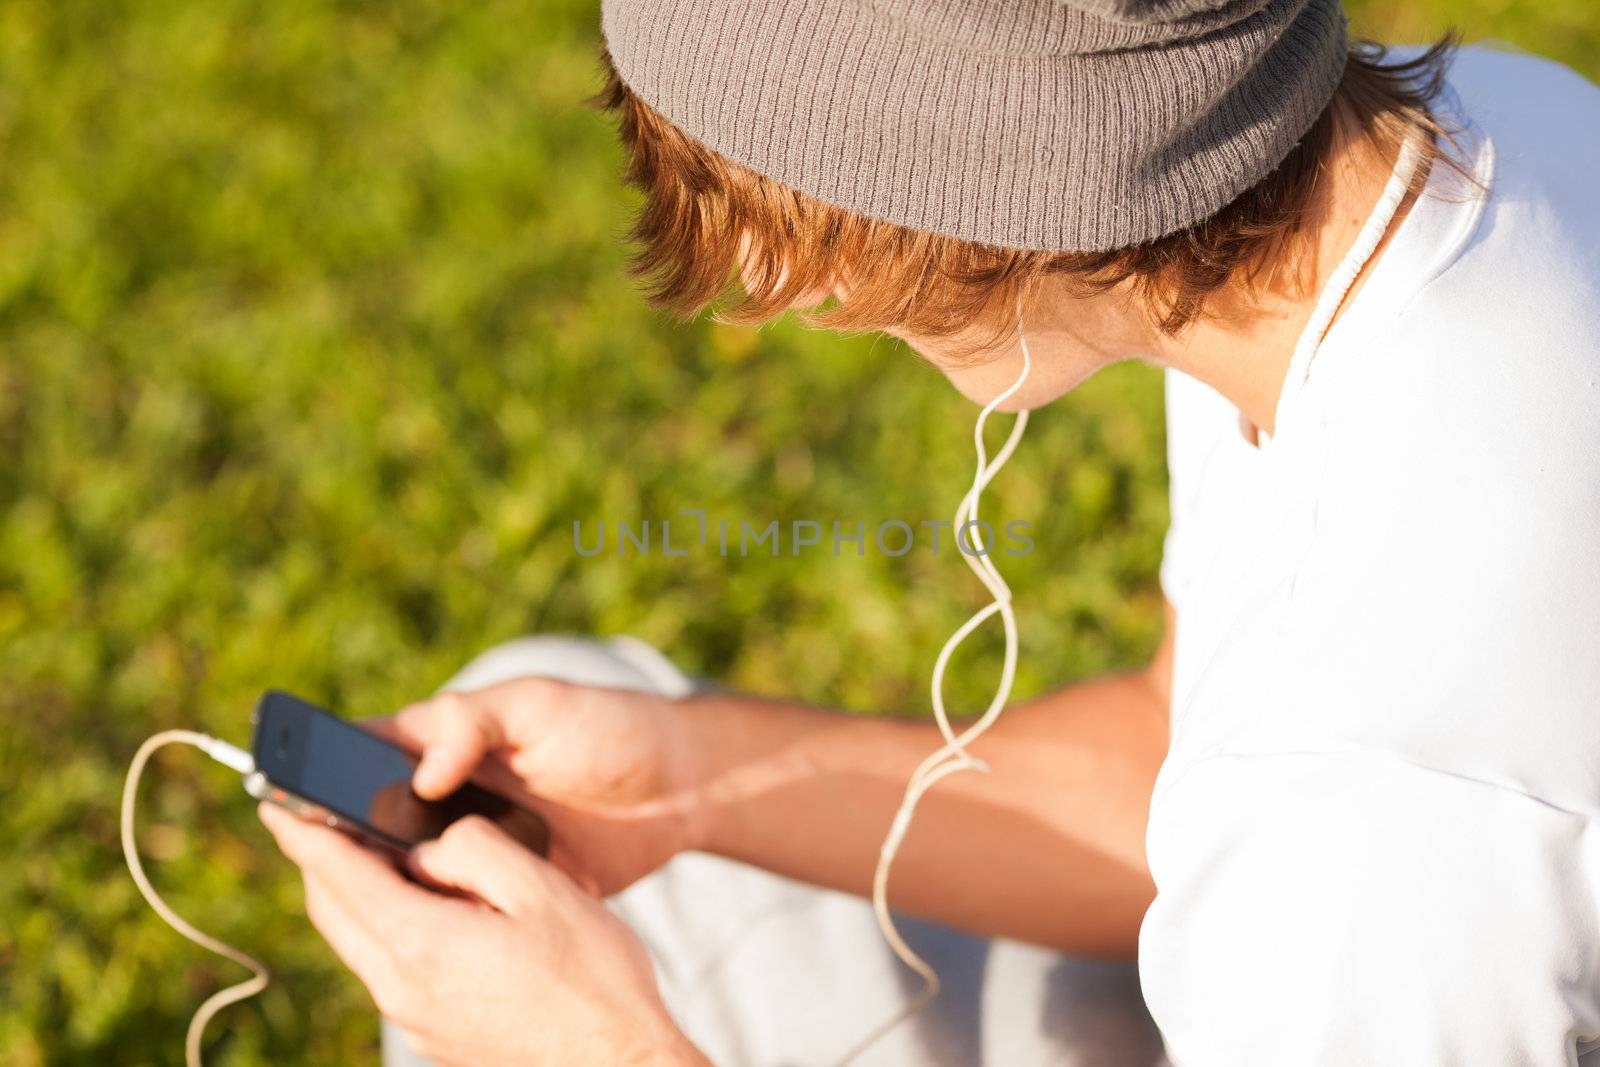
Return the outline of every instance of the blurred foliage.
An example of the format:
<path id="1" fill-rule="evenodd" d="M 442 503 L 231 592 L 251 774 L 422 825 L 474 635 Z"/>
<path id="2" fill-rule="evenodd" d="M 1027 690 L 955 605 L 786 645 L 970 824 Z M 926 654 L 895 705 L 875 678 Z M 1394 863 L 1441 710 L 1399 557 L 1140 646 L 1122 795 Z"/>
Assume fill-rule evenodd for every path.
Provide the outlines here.
<path id="1" fill-rule="evenodd" d="M 379 712 L 430 691 L 477 650 L 524 632 L 635 633 L 692 669 L 747 689 L 870 711 L 925 711 L 925 679 L 940 641 L 983 597 L 955 555 L 750 557 L 577 556 L 572 521 L 643 521 L 704 507 L 713 521 L 937 519 L 948 515 L 968 480 L 971 408 L 897 344 L 777 326 L 758 332 L 668 321 L 645 307 L 624 275 L 629 207 L 609 122 L 580 103 L 597 88 L 597 5 L 573 0 L 493 0 L 467 5 L 341 0 L 7 0 L 0 9 L 0 783 L 0 1065 L 175 1063 L 188 1013 L 234 971 L 181 941 L 146 912 L 120 866 L 114 812 L 125 763 L 142 736 L 186 724 L 244 741 L 252 698 L 268 684 L 294 689 L 352 714 Z M 1144 367 L 1117 367 L 1039 417 L 986 513 L 1032 521 L 1036 552 L 1007 561 L 1023 621 L 1022 694 L 1142 660 L 1160 635 L 1156 571 L 1165 516 L 1159 376 Z M 257 1004 L 228 1011 L 212 1032 L 216 1065 L 374 1063 L 375 1024 L 364 995 L 305 925 L 297 883 L 266 840 L 234 778 L 190 752 L 170 753 L 148 778 L 143 836 L 157 879 L 183 913 L 271 960 L 280 979 Z M 1471 36 L 1498 35 L 1595 72 L 1600 18 L 1584 0 L 1521 7 L 1506 0 L 1432 0 L 1395 7 L 1360 4 L 1359 22 L 1378 36 L 1419 39 L 1454 21 Z M 996 660 L 993 639 L 964 660 L 959 705 L 980 703 Z"/>

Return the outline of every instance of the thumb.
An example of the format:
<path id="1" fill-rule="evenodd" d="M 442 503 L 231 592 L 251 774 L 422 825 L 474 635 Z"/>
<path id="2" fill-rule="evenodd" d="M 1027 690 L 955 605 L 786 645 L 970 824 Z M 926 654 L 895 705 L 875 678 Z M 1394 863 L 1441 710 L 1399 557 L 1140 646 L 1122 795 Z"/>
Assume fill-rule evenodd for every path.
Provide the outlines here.
<path id="1" fill-rule="evenodd" d="M 403 709 L 389 721 L 388 730 L 401 743 L 421 752 L 421 759 L 413 777 L 412 787 L 418 795 L 426 799 L 442 798 L 464 784 L 487 755 L 506 743 L 506 734 L 498 715 L 489 705 L 472 694 L 446 693 Z"/>
<path id="2" fill-rule="evenodd" d="M 466 781 L 481 756 L 459 749 L 432 748 L 425 751 L 413 776 L 413 789 L 422 798 L 431 800 L 446 797 Z"/>
<path id="3" fill-rule="evenodd" d="M 481 816 L 469 815 L 449 825 L 440 837 L 413 847 L 407 858 L 408 870 L 426 884 L 470 893 L 502 913 L 525 916 L 555 893 L 576 891 L 559 872 L 507 835 L 497 824 Z"/>

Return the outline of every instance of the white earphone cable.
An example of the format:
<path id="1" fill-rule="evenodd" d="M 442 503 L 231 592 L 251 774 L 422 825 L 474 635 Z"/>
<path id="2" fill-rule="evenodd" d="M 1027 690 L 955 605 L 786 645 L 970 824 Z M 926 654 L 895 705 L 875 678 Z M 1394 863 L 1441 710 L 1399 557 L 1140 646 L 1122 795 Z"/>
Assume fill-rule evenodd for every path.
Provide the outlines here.
<path id="1" fill-rule="evenodd" d="M 187 1067 L 202 1067 L 201 1047 L 205 1026 L 223 1008 L 261 992 L 270 982 L 270 972 L 261 961 L 193 926 L 167 904 L 150 883 L 138 855 L 135 833 L 135 809 L 139 782 L 146 764 L 157 749 L 172 744 L 187 744 L 200 749 L 216 760 L 244 773 L 249 773 L 254 767 L 249 754 L 227 743 L 200 732 L 174 729 L 157 733 L 142 744 L 131 762 L 122 795 L 120 827 L 122 847 L 130 873 L 141 895 L 160 918 L 184 937 L 212 952 L 238 963 L 252 972 L 252 977 L 218 991 L 203 1002 L 192 1017 L 185 1039 L 185 1060 Z"/>
<path id="2" fill-rule="evenodd" d="M 988 773 L 989 767 L 967 751 L 967 747 L 992 725 L 1009 700 L 1017 662 L 1018 631 L 1009 588 L 991 558 L 999 537 L 984 545 L 977 525 L 981 494 L 1018 447 L 1028 422 L 1028 411 L 1019 412 L 1008 437 L 991 462 L 988 457 L 983 434 L 990 415 L 1023 386 L 1031 371 L 1031 355 L 1025 335 L 1020 296 L 1017 305 L 1018 337 L 1023 363 L 1016 380 L 980 410 L 973 432 L 978 464 L 973 483 L 959 504 L 954 521 L 958 551 L 994 598 L 949 637 L 936 659 L 930 686 L 934 716 L 946 743 L 928 756 L 914 771 L 881 849 L 873 880 L 873 907 L 881 933 L 898 958 L 924 980 L 924 990 L 903 1009 L 862 1039 L 837 1062 L 844 1066 L 938 996 L 940 982 L 937 972 L 905 942 L 896 925 L 888 903 L 888 882 L 893 863 L 923 795 L 944 777 L 967 769 Z M 1005 642 L 1001 676 L 989 706 L 978 719 L 958 734 L 954 729 L 945 706 L 943 691 L 944 674 L 956 649 L 972 632 L 997 613 L 1001 616 Z M 970 526 L 963 549 L 961 538 Z"/>
<path id="3" fill-rule="evenodd" d="M 965 560 L 995 598 L 950 636 L 936 660 L 932 680 L 932 709 L 946 743 L 921 763 L 912 776 L 881 850 L 873 884 L 873 906 L 881 931 L 897 956 L 924 980 L 924 990 L 908 1006 L 851 1048 L 836 1067 L 842 1067 L 931 1001 L 940 991 L 939 975 L 900 936 L 887 903 L 888 878 L 895 857 L 911 823 L 918 801 L 938 781 L 961 770 L 989 771 L 988 766 L 965 750 L 967 746 L 992 725 L 1009 699 L 1017 658 L 1017 627 L 1009 589 L 990 557 L 993 546 L 971 545 L 983 555 L 963 553 Z M 1396 166 L 1375 210 L 1325 288 L 1302 335 L 1288 371 L 1291 381 L 1305 377 L 1311 357 L 1357 275 L 1369 260 L 1415 180 L 1422 157 L 1418 144 L 1410 140 L 1403 144 Z M 943 678 L 951 657 L 965 638 L 997 612 L 1001 617 L 1005 635 L 1004 667 L 995 694 L 986 712 L 962 733 L 954 733 L 943 702 Z M 982 433 L 989 415 L 1023 385 L 1032 369 L 1019 297 L 1017 308 L 1018 336 L 1024 364 L 1015 382 L 980 411 L 974 433 L 978 464 L 974 481 L 954 517 L 958 538 L 966 522 L 977 522 L 980 494 L 1015 450 L 1027 425 L 1027 411 L 1019 413 L 1008 438 L 992 462 L 988 462 Z"/>
<path id="4" fill-rule="evenodd" d="M 1301 333 L 1286 373 L 1286 387 L 1291 397 L 1309 375 L 1311 364 L 1355 280 L 1366 266 L 1385 236 L 1401 204 L 1412 190 L 1425 157 L 1422 142 L 1416 135 L 1402 142 L 1395 166 L 1378 201 L 1343 260 L 1336 267 L 1325 284 Z"/>

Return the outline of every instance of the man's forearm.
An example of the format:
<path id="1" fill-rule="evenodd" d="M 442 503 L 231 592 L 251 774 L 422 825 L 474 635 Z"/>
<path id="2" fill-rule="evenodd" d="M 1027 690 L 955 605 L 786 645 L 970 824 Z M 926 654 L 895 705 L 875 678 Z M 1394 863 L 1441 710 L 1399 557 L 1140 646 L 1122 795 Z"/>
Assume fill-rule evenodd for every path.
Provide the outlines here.
<path id="1" fill-rule="evenodd" d="M 1010 710 L 972 747 L 993 773 L 967 772 L 947 777 L 925 796 L 893 870 L 891 897 L 894 907 L 989 935 L 1010 936 L 1081 953 L 1130 954 L 1152 890 L 1144 861 L 1143 838 L 1151 786 L 1166 746 L 1165 702 L 1144 675 L 1129 674 L 1080 684 Z M 699 847 L 812 883 L 867 895 L 881 843 L 913 768 L 943 741 L 932 723 L 862 717 L 727 694 L 710 694 L 686 700 L 683 711 L 706 782 Z"/>

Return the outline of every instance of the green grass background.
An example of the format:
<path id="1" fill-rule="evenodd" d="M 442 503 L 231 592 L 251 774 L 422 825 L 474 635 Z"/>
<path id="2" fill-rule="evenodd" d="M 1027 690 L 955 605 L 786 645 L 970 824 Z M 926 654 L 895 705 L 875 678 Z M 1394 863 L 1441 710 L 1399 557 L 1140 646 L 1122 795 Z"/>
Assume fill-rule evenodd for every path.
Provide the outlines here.
<path id="1" fill-rule="evenodd" d="M 693 506 L 725 520 L 941 518 L 967 483 L 971 408 L 898 345 L 780 325 L 759 332 L 669 321 L 645 307 L 623 273 L 629 208 L 609 122 L 580 104 L 597 86 L 597 4 L 570 0 L 489 0 L 476 4 L 310 0 L 5 0 L 0 18 L 0 848 L 0 1065 L 175 1063 L 188 1013 L 235 970 L 181 941 L 144 910 L 123 870 L 115 839 L 116 802 L 126 762 L 142 737 L 162 727 L 197 726 L 243 741 L 253 697 L 268 684 L 296 689 L 351 713 L 377 713 L 429 692 L 478 649 L 525 632 L 635 633 L 691 668 L 741 687 L 868 711 L 926 712 L 925 679 L 940 641 L 982 598 L 954 556 L 739 559 L 577 557 L 571 521 L 660 518 Z M 1022 694 L 1141 660 L 1158 640 L 1157 567 L 1166 515 L 1159 376 L 1122 366 L 1040 415 L 988 512 L 1032 521 L 1037 552 L 1009 562 L 1023 623 Z M 366 997 L 304 923 L 297 881 L 267 841 L 235 779 L 189 752 L 172 752 L 147 780 L 144 838 L 158 882 L 186 915 L 272 961 L 279 982 L 212 1029 L 214 1064 L 373 1064 L 375 1025 Z M 1451 24 L 1600 71 L 1600 12 L 1585 1 L 1443 0 L 1356 8 L 1358 27 L 1384 39 L 1417 40 Z M 964 660 L 959 705 L 981 702 L 996 659 L 992 639 Z"/>

